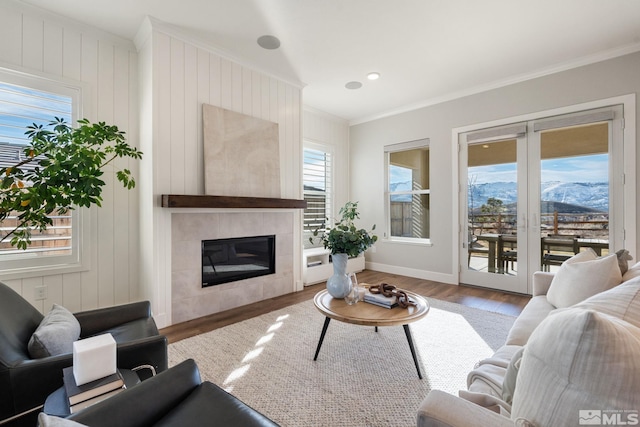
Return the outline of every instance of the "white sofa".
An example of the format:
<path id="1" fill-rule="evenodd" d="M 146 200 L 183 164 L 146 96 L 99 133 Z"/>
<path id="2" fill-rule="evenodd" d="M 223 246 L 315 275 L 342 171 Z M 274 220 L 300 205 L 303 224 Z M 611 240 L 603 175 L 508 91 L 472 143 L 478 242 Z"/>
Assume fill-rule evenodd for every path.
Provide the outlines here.
<path id="1" fill-rule="evenodd" d="M 417 422 L 418 427 L 468 426 L 481 427 L 518 426 L 576 426 L 589 423 L 588 417 L 600 417 L 602 423 L 632 425 L 639 422 L 640 402 L 640 262 L 626 271 L 626 262 L 614 269 L 615 256 L 596 258 L 594 254 L 578 256 L 563 265 L 558 273 L 536 272 L 533 276 L 533 296 L 511 328 L 506 343 L 490 358 L 480 361 L 468 376 L 468 390 L 461 390 L 458 397 L 435 389 L 430 392 L 419 408 Z"/>

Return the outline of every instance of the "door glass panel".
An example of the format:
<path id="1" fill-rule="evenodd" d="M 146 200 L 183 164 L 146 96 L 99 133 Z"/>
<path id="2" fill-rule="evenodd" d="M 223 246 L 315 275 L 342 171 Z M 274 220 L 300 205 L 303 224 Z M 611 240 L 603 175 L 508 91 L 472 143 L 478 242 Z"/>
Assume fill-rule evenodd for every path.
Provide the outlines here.
<path id="1" fill-rule="evenodd" d="M 468 145 L 468 190 L 467 194 L 468 212 L 468 270 L 498 274 L 517 274 L 517 243 L 516 238 L 517 220 L 517 139 L 501 140 Z"/>
<path id="2" fill-rule="evenodd" d="M 578 252 L 593 248 L 598 255 L 606 255 L 609 251 L 609 135 L 608 122 L 550 130 L 541 132 L 540 139 L 541 158 L 540 209 L 541 266 L 544 271 L 556 271 L 564 261 Z"/>

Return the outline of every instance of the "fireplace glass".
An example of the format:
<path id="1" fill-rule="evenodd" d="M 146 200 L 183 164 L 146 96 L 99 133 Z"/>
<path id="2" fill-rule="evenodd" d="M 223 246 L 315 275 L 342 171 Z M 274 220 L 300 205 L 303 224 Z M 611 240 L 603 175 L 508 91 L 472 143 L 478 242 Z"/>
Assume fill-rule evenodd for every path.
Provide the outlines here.
<path id="1" fill-rule="evenodd" d="M 223 239 L 207 240 L 202 241 L 202 286 L 205 287 L 275 273 L 275 235 L 261 236 Z"/>

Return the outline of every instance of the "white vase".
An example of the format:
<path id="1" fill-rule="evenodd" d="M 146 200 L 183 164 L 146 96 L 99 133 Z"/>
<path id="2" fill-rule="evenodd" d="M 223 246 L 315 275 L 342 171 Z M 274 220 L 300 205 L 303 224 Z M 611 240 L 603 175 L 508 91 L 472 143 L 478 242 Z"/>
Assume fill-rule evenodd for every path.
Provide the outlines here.
<path id="1" fill-rule="evenodd" d="M 332 254 L 332 261 L 334 274 L 327 280 L 327 289 L 330 295 L 334 298 L 344 298 L 349 294 L 352 285 L 351 281 L 346 272 L 348 259 L 348 255 L 343 253 L 344 254 Z"/>

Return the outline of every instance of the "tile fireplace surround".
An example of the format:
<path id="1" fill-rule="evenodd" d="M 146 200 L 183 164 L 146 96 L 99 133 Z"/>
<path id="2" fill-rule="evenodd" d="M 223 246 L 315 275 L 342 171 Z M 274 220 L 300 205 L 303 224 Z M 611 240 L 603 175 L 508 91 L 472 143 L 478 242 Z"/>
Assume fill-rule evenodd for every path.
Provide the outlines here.
<path id="1" fill-rule="evenodd" d="M 294 239 L 294 214 L 290 211 L 264 211 L 209 212 L 203 213 L 188 212 L 171 214 L 171 276 L 171 315 L 173 324 L 186 321 L 292 292 L 294 287 L 293 263 Z M 201 240 L 256 236 L 261 235 L 276 235 L 276 274 L 242 280 L 203 288 L 201 281 Z"/>

